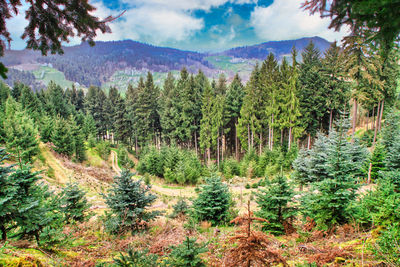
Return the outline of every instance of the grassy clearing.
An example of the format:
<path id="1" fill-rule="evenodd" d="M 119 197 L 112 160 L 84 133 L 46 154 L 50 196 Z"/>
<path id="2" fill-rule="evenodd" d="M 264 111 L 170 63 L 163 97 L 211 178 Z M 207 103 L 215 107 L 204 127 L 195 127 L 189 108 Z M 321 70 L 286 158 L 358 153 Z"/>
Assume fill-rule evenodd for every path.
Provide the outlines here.
<path id="1" fill-rule="evenodd" d="M 59 85 L 63 88 L 71 88 L 74 83 L 74 82 L 70 81 L 66 79 L 64 73 L 61 72 L 53 68 L 46 66 L 40 66 L 38 69 L 33 71 L 34 76 L 35 76 L 38 81 L 42 81 L 46 86 L 52 81 Z"/>

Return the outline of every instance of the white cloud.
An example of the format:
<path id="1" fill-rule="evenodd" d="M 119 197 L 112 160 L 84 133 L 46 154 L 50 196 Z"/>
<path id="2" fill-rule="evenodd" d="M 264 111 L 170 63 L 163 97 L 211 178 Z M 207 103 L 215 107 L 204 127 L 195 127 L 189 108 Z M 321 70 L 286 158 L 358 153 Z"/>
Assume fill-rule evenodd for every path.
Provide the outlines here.
<path id="1" fill-rule="evenodd" d="M 317 14 L 312 16 L 306 11 L 304 11 L 300 8 L 301 4 L 305 0 L 274 0 L 273 4 L 267 7 L 256 7 L 251 16 L 250 23 L 254 28 L 257 35 L 264 40 L 286 40 L 304 37 L 319 36 L 328 40 L 328 41 L 341 40 L 343 36 L 347 35 L 347 31 L 344 27 L 339 33 L 327 28 L 330 22 L 330 18 L 322 18 Z"/>
<path id="2" fill-rule="evenodd" d="M 203 19 L 193 18 L 190 13 L 182 10 L 169 9 L 161 6 L 157 7 L 146 5 L 140 6 L 140 7 L 128 9 L 119 19 L 109 24 L 113 33 L 104 35 L 99 33 L 97 40 L 114 40 L 129 39 L 146 41 L 155 44 L 161 44 L 166 41 L 182 41 L 191 35 L 196 31 L 201 30 L 204 26 Z M 96 15 L 100 17 L 104 18 L 110 15 L 117 16 L 120 12 L 113 11 L 105 7 L 102 3 L 99 2 L 94 4 L 97 8 Z"/>

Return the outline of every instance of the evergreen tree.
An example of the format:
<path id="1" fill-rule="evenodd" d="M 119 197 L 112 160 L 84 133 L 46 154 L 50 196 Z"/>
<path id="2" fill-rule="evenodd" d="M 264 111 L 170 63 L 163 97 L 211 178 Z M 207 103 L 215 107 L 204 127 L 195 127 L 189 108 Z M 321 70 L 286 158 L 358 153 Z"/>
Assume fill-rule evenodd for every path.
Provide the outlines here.
<path id="1" fill-rule="evenodd" d="M 270 232 L 274 234 L 283 234 L 285 230 L 284 225 L 286 223 L 291 224 L 290 220 L 294 218 L 295 214 L 295 209 L 290 203 L 294 195 L 294 192 L 292 188 L 288 183 L 286 178 L 281 174 L 272 180 L 267 182 L 265 189 L 261 189 L 257 192 L 256 197 L 256 201 L 260 209 L 259 211 L 254 214 L 257 216 L 266 219 L 268 223 L 263 224 L 263 230 Z"/>
<path id="2" fill-rule="evenodd" d="M 210 163 L 211 159 L 211 153 L 212 131 L 212 116 L 213 112 L 214 94 L 213 89 L 207 81 L 206 82 L 203 93 L 202 104 L 202 117 L 200 127 L 200 146 L 202 150 L 206 152 L 207 156 L 208 164 Z"/>
<path id="3" fill-rule="evenodd" d="M 52 117 L 45 115 L 44 114 L 41 118 L 40 135 L 41 141 L 45 143 L 50 142 L 51 140 L 54 128 L 54 120 Z"/>
<path id="4" fill-rule="evenodd" d="M 338 123 L 337 129 L 330 132 L 329 137 L 326 141 L 328 144 L 326 148 L 326 157 L 325 162 L 320 162 L 322 164 L 313 168 L 320 168 L 327 171 L 327 173 L 323 180 L 313 183 L 310 191 L 302 199 L 302 206 L 304 210 L 304 215 L 314 219 L 320 228 L 330 228 L 336 225 L 349 222 L 352 217 L 351 202 L 355 200 L 356 196 L 356 190 L 358 186 L 356 183 L 360 169 L 364 162 L 366 157 L 366 150 L 356 144 L 350 142 L 346 138 L 348 128 L 344 120 Z M 360 157 L 357 153 L 363 153 L 364 157 L 362 162 L 360 162 Z M 355 152 L 354 146 L 362 152 Z"/>
<path id="5" fill-rule="evenodd" d="M 71 135 L 73 142 L 73 154 L 76 160 L 80 162 L 86 160 L 86 151 L 85 142 L 84 144 L 85 139 L 83 134 L 82 132 L 82 128 L 77 125 L 75 118 L 71 115 L 68 122 L 68 127 L 70 130 Z"/>
<path id="6" fill-rule="evenodd" d="M 167 139 L 170 145 L 173 139 L 174 123 L 173 121 L 174 117 L 174 110 L 173 106 L 175 105 L 173 95 L 175 92 L 175 80 L 173 75 L 170 71 L 164 81 L 163 89 L 161 93 L 160 100 L 160 121 L 163 135 L 165 142 Z"/>
<path id="7" fill-rule="evenodd" d="M 319 128 L 320 129 L 328 129 L 326 122 L 323 120 L 327 112 L 326 101 L 326 82 L 320 71 L 322 67 L 320 57 L 320 52 L 311 41 L 310 43 L 305 49 L 302 54 L 302 64 L 300 65 L 299 80 L 300 88 L 299 92 L 300 106 L 300 112 L 302 115 L 302 120 L 301 124 L 308 135 L 308 149 L 310 146 L 311 136 L 315 136 Z"/>
<path id="8" fill-rule="evenodd" d="M 150 190 L 150 186 L 144 185 L 141 180 L 132 180 L 133 175 L 127 171 L 123 171 L 120 176 L 115 177 L 115 181 L 112 187 L 104 197 L 107 205 L 111 209 L 111 213 L 107 213 L 107 219 L 106 226 L 111 232 L 118 233 L 130 230 L 133 234 L 139 230 L 145 228 L 147 222 L 154 219 L 159 215 L 159 211 L 152 211 L 150 212 L 146 210 L 155 200 L 157 197 L 149 192 Z"/>
<path id="9" fill-rule="evenodd" d="M 4 149 L 0 149 L 0 204 L 1 202 L 0 211 L 0 230 L 2 235 L 2 239 L 4 242 L 7 238 L 7 234 L 9 227 L 15 219 L 18 211 L 18 204 L 16 200 L 15 201 L 17 191 L 15 186 L 9 174 L 13 171 L 11 166 L 5 166 L 4 161 L 8 159 L 8 155 Z"/>
<path id="10" fill-rule="evenodd" d="M 86 193 L 78 187 L 78 184 L 74 183 L 69 183 L 62 189 L 61 198 L 61 207 L 64 214 L 67 222 L 83 222 L 87 216 L 86 217 L 86 212 L 90 206 L 87 201 L 86 197 Z"/>
<path id="11" fill-rule="evenodd" d="M 378 143 L 375 147 L 371 157 L 370 164 L 371 162 L 371 179 L 376 180 L 380 178 L 381 178 L 381 172 L 385 171 L 385 157 L 386 159 L 384 148 L 382 144 Z"/>
<path id="12" fill-rule="evenodd" d="M 10 97 L 6 102 L 5 113 L 5 118 L 3 122 L 3 127 L 5 135 L 3 136 L 3 140 L 9 152 L 19 159 L 25 162 L 30 162 L 34 156 L 38 154 L 39 152 L 38 142 L 36 138 L 37 136 L 37 131 L 32 120 L 21 107 L 14 99 Z"/>
<path id="13" fill-rule="evenodd" d="M 186 238 L 181 245 L 175 246 L 170 246 L 171 252 L 168 257 L 164 262 L 166 266 L 183 267 L 202 267 L 207 266 L 203 262 L 199 255 L 199 254 L 203 253 L 207 251 L 206 244 L 200 244 L 196 243 L 196 239 L 187 237 Z"/>
<path id="14" fill-rule="evenodd" d="M 59 116 L 65 119 L 67 119 L 72 112 L 73 108 L 71 104 L 68 103 L 68 99 L 65 97 L 63 89 L 58 85 L 53 82 L 50 82 L 44 95 L 45 97 L 45 103 L 44 107 L 47 112 L 53 116 Z"/>
<path id="15" fill-rule="evenodd" d="M 229 211 L 231 204 L 231 195 L 228 189 L 227 185 L 223 184 L 219 177 L 205 178 L 205 184 L 201 186 L 200 192 L 197 198 L 193 201 L 192 210 L 194 218 L 198 221 L 209 221 L 214 225 L 218 225 L 229 221 Z"/>
<path id="16" fill-rule="evenodd" d="M 130 84 L 129 84 L 127 89 L 126 96 L 126 117 L 128 126 L 128 130 L 127 132 L 129 136 L 130 144 L 132 147 L 132 140 L 135 139 L 135 148 L 137 148 L 137 133 L 135 125 L 136 116 L 136 112 L 135 107 L 136 109 L 137 93 L 137 88 L 135 88 Z"/>
<path id="17" fill-rule="evenodd" d="M 54 149 L 57 153 L 67 155 L 65 156 L 71 157 L 74 153 L 74 147 L 75 149 L 74 142 L 74 137 L 69 125 L 68 121 L 64 120 L 64 119 L 60 117 L 56 119 L 53 133 L 51 139 L 51 140 L 54 145 Z"/>
<path id="18" fill-rule="evenodd" d="M 239 154 L 239 146 L 237 130 L 237 126 L 241 108 L 243 103 L 244 93 L 244 89 L 238 74 L 236 74 L 226 93 L 225 102 L 225 112 L 224 116 L 226 121 L 224 127 L 227 134 L 227 143 L 230 148 L 235 148 L 236 159 L 238 160 Z"/>
<path id="19" fill-rule="evenodd" d="M 105 94 L 99 87 L 91 86 L 88 90 L 85 101 L 85 105 L 86 109 L 96 122 L 96 125 L 98 137 L 103 139 L 106 135 L 107 131 L 107 122 L 105 108 L 106 110 L 106 104 L 107 98 Z"/>

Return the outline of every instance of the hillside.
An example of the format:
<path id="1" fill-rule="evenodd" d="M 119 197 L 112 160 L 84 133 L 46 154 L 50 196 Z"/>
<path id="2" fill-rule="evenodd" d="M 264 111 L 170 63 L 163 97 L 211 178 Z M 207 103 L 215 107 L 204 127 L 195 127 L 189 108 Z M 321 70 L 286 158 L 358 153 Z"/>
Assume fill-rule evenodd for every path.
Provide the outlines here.
<path id="1" fill-rule="evenodd" d="M 227 50 L 220 54 L 238 58 L 251 59 L 255 59 L 264 60 L 269 53 L 273 53 L 277 57 L 280 59 L 284 56 L 289 54 L 294 46 L 297 50 L 301 51 L 312 41 L 319 50 L 323 52 L 329 48 L 330 44 L 327 40 L 319 37 L 311 37 L 309 38 L 303 38 L 295 40 L 273 41 L 263 43 L 258 45 L 239 47 Z"/>
<path id="2" fill-rule="evenodd" d="M 268 42 L 256 45 L 230 49 L 220 53 L 209 54 L 155 46 L 130 40 L 105 42 L 97 42 L 95 46 L 91 47 L 86 43 L 69 47 L 64 47 L 64 55 L 49 55 L 45 57 L 38 52 L 26 50 L 7 50 L 2 60 L 8 68 L 14 69 L 9 74 L 10 79 L 6 82 L 11 85 L 18 80 L 38 88 L 38 83 L 45 87 L 52 79 L 65 88 L 74 83 L 78 86 L 88 87 L 92 85 L 105 87 L 116 86 L 123 92 L 126 88 L 128 83 L 136 83 L 140 76 L 145 75 L 148 71 L 158 73 L 155 82 L 160 85 L 170 71 L 177 73 L 182 67 L 187 67 L 190 72 L 195 73 L 200 69 L 210 78 L 217 78 L 222 71 L 230 80 L 238 71 L 244 81 L 248 80 L 252 68 L 258 60 L 264 60 L 269 53 L 274 53 L 279 60 L 285 55 L 289 54 L 294 45 L 300 51 L 312 40 L 321 51 L 325 51 L 329 46 L 329 42 L 319 37 L 314 37 L 295 40 Z M 35 76 L 36 82 L 32 78 L 31 73 Z"/>

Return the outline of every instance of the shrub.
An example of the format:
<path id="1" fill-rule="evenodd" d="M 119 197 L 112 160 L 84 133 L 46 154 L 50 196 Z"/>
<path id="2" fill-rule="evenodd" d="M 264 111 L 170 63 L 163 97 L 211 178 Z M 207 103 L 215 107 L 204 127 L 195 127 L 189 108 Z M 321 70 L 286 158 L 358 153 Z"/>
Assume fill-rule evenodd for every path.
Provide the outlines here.
<path id="1" fill-rule="evenodd" d="M 90 206 L 87 201 L 86 197 L 86 193 L 78 187 L 77 183 L 68 183 L 63 189 L 61 193 L 61 208 L 66 218 L 66 222 L 83 222 L 87 216 L 86 213 Z"/>
<path id="2" fill-rule="evenodd" d="M 128 150 L 123 146 L 119 146 L 117 151 L 118 155 L 118 161 L 121 167 L 126 169 L 130 169 L 134 168 L 135 164 L 134 163 L 129 157 Z"/>
<path id="3" fill-rule="evenodd" d="M 164 262 L 166 266 L 183 267 L 201 267 L 206 266 L 200 257 L 200 253 L 201 254 L 207 251 L 206 244 L 200 244 L 196 243 L 196 239 L 192 238 L 186 237 L 186 240 L 181 244 L 177 246 L 170 246 L 171 252 L 168 257 Z"/>
<path id="4" fill-rule="evenodd" d="M 240 169 L 238 161 L 232 158 L 228 158 L 230 159 L 225 159 L 222 163 L 221 167 L 223 175 L 224 175 L 225 179 L 230 179 L 234 177 L 235 176 L 239 176 L 240 174 Z"/>
<path id="5" fill-rule="evenodd" d="M 295 209 L 290 203 L 294 194 L 293 188 L 289 185 L 286 178 L 282 175 L 283 174 L 279 175 L 271 181 L 266 183 L 266 187 L 257 191 L 256 196 L 256 201 L 260 210 L 254 214 L 269 221 L 263 224 L 263 230 L 270 232 L 274 234 L 283 234 L 285 229 L 284 228 L 284 223 L 290 223 L 290 221 L 295 215 Z"/>
<path id="6" fill-rule="evenodd" d="M 157 217 L 161 213 L 157 211 L 148 212 L 146 208 L 150 206 L 155 200 L 156 196 L 150 193 L 150 186 L 145 186 L 141 180 L 134 181 L 132 178 L 133 174 L 127 171 L 123 171 L 120 176 L 115 177 L 115 181 L 107 195 L 103 195 L 108 206 L 111 210 L 111 213 L 106 213 L 106 228 L 113 233 L 120 233 L 129 230 L 134 233 L 147 227 L 147 222 Z"/>
<path id="7" fill-rule="evenodd" d="M 251 186 L 251 188 L 255 189 L 258 188 L 258 183 L 253 183 Z"/>
<path id="8" fill-rule="evenodd" d="M 377 241 L 375 245 L 372 249 L 376 257 L 383 260 L 392 266 L 400 266 L 400 224 L 393 224 L 388 226 L 388 228 L 382 232 Z"/>
<path id="9" fill-rule="evenodd" d="M 250 189 L 251 187 L 249 183 L 248 182 L 245 186 L 246 189 Z"/>
<path id="10" fill-rule="evenodd" d="M 129 249 L 127 255 L 120 253 L 119 257 L 115 258 L 114 261 L 115 265 L 119 267 L 155 267 L 159 266 L 158 263 L 158 256 L 154 254 L 149 254 L 148 250 L 140 251 L 132 249 Z"/>
<path id="11" fill-rule="evenodd" d="M 103 141 L 99 141 L 101 142 L 97 143 L 95 149 L 96 151 L 100 156 L 103 160 L 108 160 L 109 157 L 111 153 L 111 147 L 109 142 Z"/>
<path id="12" fill-rule="evenodd" d="M 183 198 L 179 198 L 178 202 L 173 206 L 173 212 L 170 216 L 171 218 L 175 218 L 186 215 L 187 211 L 188 213 L 189 208 L 188 204 L 186 202 Z"/>
<path id="13" fill-rule="evenodd" d="M 214 225 L 216 225 L 230 221 L 229 220 L 229 210 L 232 204 L 231 195 L 227 186 L 223 182 L 222 184 L 221 178 L 214 176 L 206 179 L 206 184 L 202 185 L 199 193 L 197 199 L 194 200 L 192 208 L 193 215 L 197 221 L 210 221 Z"/>

